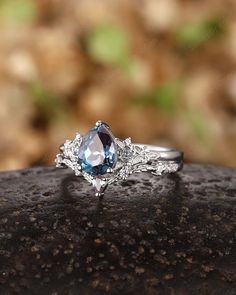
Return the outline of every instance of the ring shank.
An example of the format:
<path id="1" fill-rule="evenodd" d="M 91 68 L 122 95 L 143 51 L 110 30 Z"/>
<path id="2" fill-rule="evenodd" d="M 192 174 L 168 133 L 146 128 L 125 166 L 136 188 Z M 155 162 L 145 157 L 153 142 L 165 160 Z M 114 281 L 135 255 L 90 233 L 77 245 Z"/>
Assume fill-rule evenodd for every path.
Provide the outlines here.
<path id="1" fill-rule="evenodd" d="M 135 144 L 133 145 L 137 146 L 141 148 L 146 147 L 146 149 L 148 152 L 157 153 L 160 155 L 159 160 L 160 161 L 173 161 L 178 163 L 182 163 L 184 154 L 182 151 L 179 151 L 173 148 L 162 147 L 151 145 L 137 144 Z"/>

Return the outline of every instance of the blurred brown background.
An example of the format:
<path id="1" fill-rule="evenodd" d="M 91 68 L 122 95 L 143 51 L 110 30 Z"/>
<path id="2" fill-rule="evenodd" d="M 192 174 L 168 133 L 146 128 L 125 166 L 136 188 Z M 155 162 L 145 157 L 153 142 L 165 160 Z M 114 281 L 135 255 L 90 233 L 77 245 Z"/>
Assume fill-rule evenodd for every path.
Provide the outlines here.
<path id="1" fill-rule="evenodd" d="M 177 147 L 185 151 L 187 161 L 220 164 L 236 167 L 236 0 L 98 0 L 0 0 L 0 170 L 16 169 L 36 165 L 52 164 L 59 145 L 67 138 L 73 138 L 76 130 L 83 134 L 99 119 L 111 124 L 113 133 L 120 138 L 131 136 L 134 142 L 150 143 Z"/>

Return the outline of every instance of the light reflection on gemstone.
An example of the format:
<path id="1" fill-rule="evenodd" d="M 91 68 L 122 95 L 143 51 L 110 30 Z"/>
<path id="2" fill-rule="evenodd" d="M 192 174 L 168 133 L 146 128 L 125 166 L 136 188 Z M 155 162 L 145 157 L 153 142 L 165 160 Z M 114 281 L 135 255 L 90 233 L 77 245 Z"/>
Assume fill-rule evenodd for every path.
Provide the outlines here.
<path id="1" fill-rule="evenodd" d="M 114 168 L 117 162 L 117 148 L 114 139 L 114 137 L 107 127 L 103 123 L 101 125 L 92 129 L 84 136 L 78 152 L 78 161 L 84 171 L 88 173 L 93 176 L 98 176 L 107 173 L 108 168 Z"/>
<path id="2" fill-rule="evenodd" d="M 105 156 L 105 152 L 103 148 L 103 145 L 97 133 L 93 138 L 88 144 L 87 147 L 84 152 L 84 156 L 87 160 L 88 162 L 93 164 L 93 166 L 97 166 L 104 162 Z"/>

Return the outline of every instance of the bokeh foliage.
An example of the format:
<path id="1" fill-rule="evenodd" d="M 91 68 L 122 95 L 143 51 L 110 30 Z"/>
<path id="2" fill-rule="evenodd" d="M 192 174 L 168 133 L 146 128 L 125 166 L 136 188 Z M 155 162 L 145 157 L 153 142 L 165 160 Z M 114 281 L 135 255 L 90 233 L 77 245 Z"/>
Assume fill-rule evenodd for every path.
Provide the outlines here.
<path id="1" fill-rule="evenodd" d="M 187 161 L 208 162 L 236 166 L 236 41 L 236 28 L 234 16 L 236 5 L 226 1 L 212 7 L 212 1 L 194 1 L 190 2 L 175 0 L 143 1 L 143 5 L 129 1 L 100 1 L 84 0 L 78 1 L 0 0 L 0 32 L 1 36 L 0 49 L 0 129 L 1 133 L 0 146 L 0 169 L 12 169 L 39 164 L 47 164 L 51 163 L 59 145 L 65 138 L 73 137 L 76 131 L 86 132 L 99 118 L 114 126 L 114 133 L 120 137 L 132 137 L 133 141 L 175 146 L 185 151 Z"/>

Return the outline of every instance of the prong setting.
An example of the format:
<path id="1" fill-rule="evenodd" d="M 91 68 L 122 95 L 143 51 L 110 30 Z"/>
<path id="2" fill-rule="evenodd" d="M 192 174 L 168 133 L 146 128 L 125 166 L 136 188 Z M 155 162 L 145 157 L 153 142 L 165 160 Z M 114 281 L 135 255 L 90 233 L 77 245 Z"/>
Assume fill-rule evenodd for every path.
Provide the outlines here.
<path id="1" fill-rule="evenodd" d="M 107 171 L 107 173 L 113 173 L 114 171 L 114 169 L 112 168 L 108 168 Z"/>
<path id="2" fill-rule="evenodd" d="M 104 123 L 100 120 L 98 120 L 95 124 L 96 127 L 98 127 L 102 125 Z"/>
<path id="3" fill-rule="evenodd" d="M 104 196 L 104 193 L 98 192 L 96 192 L 95 194 L 95 198 L 96 197 L 102 198 L 100 197 Z"/>
<path id="4" fill-rule="evenodd" d="M 95 123 L 95 127 L 97 127 L 97 128 L 101 126 L 102 125 L 106 126 L 106 128 L 110 129 L 109 125 L 106 123 L 100 120 L 99 120 Z"/>

